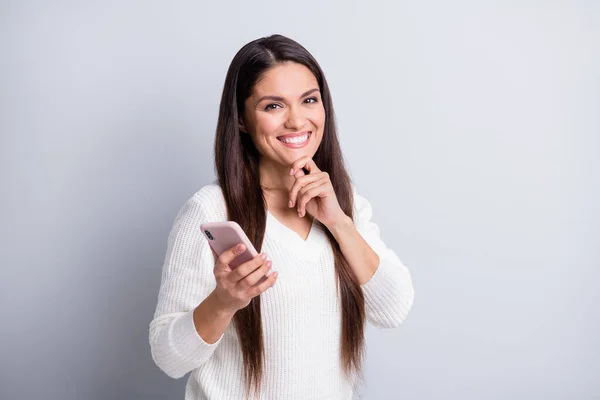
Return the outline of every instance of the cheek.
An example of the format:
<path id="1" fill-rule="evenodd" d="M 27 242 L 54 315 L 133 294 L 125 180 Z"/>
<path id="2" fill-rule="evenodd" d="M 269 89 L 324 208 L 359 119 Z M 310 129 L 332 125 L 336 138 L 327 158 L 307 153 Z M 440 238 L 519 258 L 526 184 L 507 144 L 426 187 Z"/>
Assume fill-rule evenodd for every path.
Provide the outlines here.
<path id="1" fill-rule="evenodd" d="M 325 115 L 325 111 L 323 107 L 319 107 L 321 108 L 316 109 L 311 113 L 311 117 L 310 118 L 314 124 L 320 128 L 321 129 L 323 129 L 325 122 L 326 117 Z"/>
<path id="2" fill-rule="evenodd" d="M 280 118 L 275 115 L 265 114 L 257 115 L 256 122 L 256 128 L 258 133 L 267 135 L 276 131 L 281 124 Z"/>

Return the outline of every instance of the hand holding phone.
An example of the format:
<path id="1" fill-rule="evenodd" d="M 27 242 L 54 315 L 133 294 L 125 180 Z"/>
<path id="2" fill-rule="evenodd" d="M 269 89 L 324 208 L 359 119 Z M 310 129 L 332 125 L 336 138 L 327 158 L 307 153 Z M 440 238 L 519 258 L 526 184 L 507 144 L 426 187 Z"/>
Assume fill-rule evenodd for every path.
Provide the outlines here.
<path id="1" fill-rule="evenodd" d="M 249 304 L 252 298 L 262 293 L 273 285 L 277 278 L 277 273 L 272 268 L 272 264 L 266 255 L 258 253 L 239 225 L 233 221 L 202 224 L 200 228 L 217 256 L 217 260 L 214 270 L 217 286 L 215 290 L 218 297 L 225 307 L 235 310 L 243 308 Z M 236 249 L 240 243 L 245 247 L 242 251 Z"/>

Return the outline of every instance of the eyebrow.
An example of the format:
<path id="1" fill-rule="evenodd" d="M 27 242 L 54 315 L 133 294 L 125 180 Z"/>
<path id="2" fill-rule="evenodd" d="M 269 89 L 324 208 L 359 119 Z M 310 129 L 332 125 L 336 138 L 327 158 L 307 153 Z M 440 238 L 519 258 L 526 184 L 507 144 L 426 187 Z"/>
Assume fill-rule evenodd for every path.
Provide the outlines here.
<path id="1" fill-rule="evenodd" d="M 286 100 L 282 97 L 276 96 L 271 96 L 267 95 L 269 96 L 264 96 L 259 99 L 256 103 L 257 106 L 261 101 L 268 99 L 269 100 L 278 101 L 282 101 Z M 307 96 L 314 92 L 319 90 L 318 88 L 314 88 L 302 94 L 299 98 L 302 98 Z"/>

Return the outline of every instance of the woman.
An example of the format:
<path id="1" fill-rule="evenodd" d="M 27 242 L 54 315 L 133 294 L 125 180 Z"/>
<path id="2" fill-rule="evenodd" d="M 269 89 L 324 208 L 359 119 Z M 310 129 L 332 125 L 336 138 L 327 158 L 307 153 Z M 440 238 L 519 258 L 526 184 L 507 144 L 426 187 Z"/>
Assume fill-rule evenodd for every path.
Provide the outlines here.
<path id="1" fill-rule="evenodd" d="M 396 327 L 405 319 L 413 303 L 414 293 L 410 273 L 394 252 L 382 242 L 377 225 L 371 221 L 372 210 L 369 201 L 357 194 L 344 165 L 336 131 L 331 96 L 322 70 L 308 51 L 294 41 L 279 34 L 247 43 L 235 56 L 228 70 L 221 101 L 215 144 L 215 161 L 218 179 L 198 191 L 180 210 L 170 233 L 156 312 L 150 327 L 150 342 L 154 361 L 169 376 L 179 378 L 191 371 L 186 388 L 185 399 L 351 399 L 354 386 L 361 377 L 365 319 L 380 327 Z M 238 222 L 261 255 L 231 271 L 228 265 L 242 250 L 233 248 L 219 256 L 213 253 L 199 228 L 201 223 L 228 220 Z M 276 271 L 261 283 L 256 284 L 272 268 Z"/>

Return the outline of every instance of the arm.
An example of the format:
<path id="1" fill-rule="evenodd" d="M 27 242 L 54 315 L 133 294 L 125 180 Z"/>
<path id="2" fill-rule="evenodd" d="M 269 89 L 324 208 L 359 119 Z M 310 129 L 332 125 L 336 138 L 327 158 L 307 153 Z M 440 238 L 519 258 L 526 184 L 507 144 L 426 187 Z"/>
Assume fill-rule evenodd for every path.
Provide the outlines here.
<path id="1" fill-rule="evenodd" d="M 214 291 L 206 297 L 206 299 L 195 308 L 193 317 L 195 328 L 198 333 L 207 343 L 212 344 L 218 341 L 229 325 L 235 314 L 235 311 L 230 311 L 219 302 Z"/>
<path id="2" fill-rule="evenodd" d="M 192 197 L 179 211 L 168 239 L 168 246 L 163 267 L 157 307 L 149 328 L 149 340 L 153 359 L 159 368 L 172 378 L 179 378 L 201 365 L 209 359 L 222 339 L 225 330 L 231 319 L 228 315 L 219 312 L 213 297 L 209 296 L 216 286 L 213 270 L 215 263 L 214 257 L 206 240 L 202 235 L 199 227 L 206 219 L 198 198 Z"/>
<path id="3" fill-rule="evenodd" d="M 371 219 L 372 215 L 372 208 L 370 203 L 363 197 L 357 194 L 353 184 L 354 204 L 354 223 L 349 217 L 340 221 L 329 228 L 338 243 L 346 259 L 358 279 L 365 297 L 365 306 L 368 321 L 379 327 L 397 327 L 406 319 L 414 299 L 414 290 L 410 273 L 398 257 L 395 252 L 387 247 L 380 237 L 379 228 Z"/>

